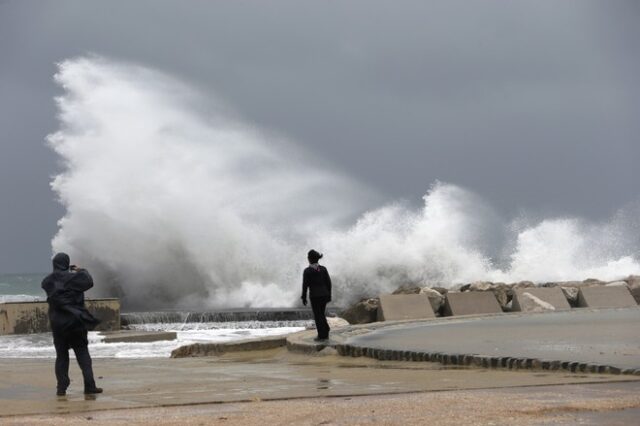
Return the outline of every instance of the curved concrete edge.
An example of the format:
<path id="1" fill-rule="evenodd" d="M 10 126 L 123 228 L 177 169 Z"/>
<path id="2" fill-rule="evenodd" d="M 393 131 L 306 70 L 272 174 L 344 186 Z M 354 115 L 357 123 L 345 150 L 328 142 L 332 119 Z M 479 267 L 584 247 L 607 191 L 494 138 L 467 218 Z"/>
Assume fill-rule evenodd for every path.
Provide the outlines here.
<path id="1" fill-rule="evenodd" d="M 382 360 L 387 360 L 422 362 L 436 362 L 446 365 L 466 366 L 473 367 L 517 370 L 522 369 L 555 371 L 560 370 L 575 373 L 622 374 L 640 376 L 640 369 L 623 369 L 614 366 L 598 364 L 556 360 L 546 360 L 534 358 L 524 358 L 504 356 L 487 356 L 475 354 L 452 354 L 437 352 L 424 352 L 371 348 L 345 344 L 339 344 L 334 347 L 340 355 L 356 357 L 362 356 Z"/>
<path id="2" fill-rule="evenodd" d="M 388 321 L 345 326 L 331 331 L 329 341 L 321 343 L 313 341 L 315 330 L 307 330 L 289 335 L 286 344 L 288 351 L 304 354 L 314 354 L 327 347 L 333 347 L 339 355 L 355 357 L 363 356 L 380 360 L 391 360 L 415 362 L 437 362 L 447 366 L 464 366 L 468 367 L 519 370 L 525 369 L 534 370 L 562 371 L 576 373 L 640 375 L 640 369 L 623 369 L 616 366 L 582 362 L 506 356 L 488 356 L 476 354 L 455 354 L 436 352 L 422 352 L 382 349 L 359 346 L 346 343 L 349 338 L 357 335 L 366 334 L 384 328 L 427 322 L 433 324 L 451 321 L 477 319 L 499 316 L 519 316 L 546 315 L 553 314 L 548 312 L 536 313 L 513 312 L 509 313 L 465 315 L 454 317 L 441 317 L 433 319 Z M 589 310 L 597 311 L 619 308 L 598 308 Z"/>
<path id="3" fill-rule="evenodd" d="M 285 346 L 287 343 L 287 335 L 279 335 L 252 339 L 247 339 L 238 341 L 218 343 L 199 343 L 182 346 L 172 351 L 171 358 L 215 356 L 230 352 L 235 352 L 252 351 L 273 349 Z"/>
<path id="4" fill-rule="evenodd" d="M 427 322 L 432 323 L 437 323 L 454 320 L 464 320 L 468 319 L 490 317 L 498 315 L 515 315 L 514 314 L 499 314 L 484 314 L 468 315 L 453 317 L 444 317 L 424 319 L 383 321 L 364 324 L 356 324 L 348 325 L 337 328 L 331 330 L 329 340 L 325 342 L 316 342 L 313 340 L 316 336 L 316 330 L 305 330 L 288 335 L 286 345 L 288 350 L 292 352 L 304 354 L 313 354 L 318 352 L 327 347 L 335 348 L 339 345 L 344 344 L 348 338 L 358 335 L 365 334 L 381 329 L 402 325 Z"/>
<path id="5" fill-rule="evenodd" d="M 177 337 L 177 333 L 168 331 L 155 332 L 120 330 L 121 331 L 105 332 L 98 333 L 103 337 L 103 342 L 106 343 L 139 342 L 145 342 L 168 341 L 175 340 Z"/>
<path id="6" fill-rule="evenodd" d="M 313 340 L 317 335 L 315 330 L 307 330 L 291 334 L 286 337 L 286 347 L 290 352 L 309 355 L 317 353 L 328 347 L 333 348 L 340 344 L 344 344 L 345 340 L 340 331 L 345 331 L 351 327 L 347 326 L 335 330 L 330 333 L 330 339 L 323 342 L 316 342 Z"/>

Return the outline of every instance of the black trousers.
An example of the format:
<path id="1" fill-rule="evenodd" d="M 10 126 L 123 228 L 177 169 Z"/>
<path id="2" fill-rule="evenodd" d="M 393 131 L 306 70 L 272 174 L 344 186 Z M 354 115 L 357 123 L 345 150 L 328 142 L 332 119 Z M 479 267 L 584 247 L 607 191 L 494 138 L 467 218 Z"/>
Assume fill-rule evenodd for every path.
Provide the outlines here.
<path id="1" fill-rule="evenodd" d="M 69 349 L 73 349 L 78 363 L 82 372 L 85 390 L 96 388 L 92 367 L 92 361 L 88 349 L 87 330 L 79 330 L 74 332 L 60 333 L 54 332 L 53 336 L 56 353 L 55 372 L 57 380 L 57 389 L 65 392 L 70 383 L 68 374 L 69 370 Z"/>
<path id="2" fill-rule="evenodd" d="M 329 301 L 329 296 L 323 296 L 321 297 L 314 297 L 310 298 L 311 305 L 313 312 L 317 331 L 319 339 L 327 339 L 329 334 L 330 328 L 327 321 L 325 313 L 326 306 Z"/>

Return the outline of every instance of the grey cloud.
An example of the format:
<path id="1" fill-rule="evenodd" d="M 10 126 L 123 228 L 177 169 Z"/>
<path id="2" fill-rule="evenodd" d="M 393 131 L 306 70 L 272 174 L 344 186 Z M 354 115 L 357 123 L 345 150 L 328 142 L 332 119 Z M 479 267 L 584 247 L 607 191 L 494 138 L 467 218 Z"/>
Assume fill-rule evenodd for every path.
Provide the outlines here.
<path id="1" fill-rule="evenodd" d="M 638 86 L 640 59 L 637 54 L 639 8 L 636 2 L 559 2 L 553 1 L 489 2 L 316 2 L 282 1 L 273 2 L 69 1 L 44 2 L 8 1 L 0 3 L 0 119 L 3 155 L 0 164 L 0 195 L 9 202 L 0 212 L 2 251 L 0 271 L 48 269 L 49 240 L 62 213 L 46 185 L 57 168 L 55 156 L 44 146 L 44 136 L 56 128 L 53 97 L 60 90 L 51 82 L 57 60 L 93 52 L 158 68 L 198 86 L 203 92 L 218 94 L 255 125 L 285 135 L 321 155 L 326 162 L 382 192 L 389 199 L 404 198 L 418 202 L 430 183 L 438 179 L 467 186 L 484 196 L 506 214 L 524 210 L 600 218 L 640 196 L 634 171 L 640 156 L 640 94 Z"/>

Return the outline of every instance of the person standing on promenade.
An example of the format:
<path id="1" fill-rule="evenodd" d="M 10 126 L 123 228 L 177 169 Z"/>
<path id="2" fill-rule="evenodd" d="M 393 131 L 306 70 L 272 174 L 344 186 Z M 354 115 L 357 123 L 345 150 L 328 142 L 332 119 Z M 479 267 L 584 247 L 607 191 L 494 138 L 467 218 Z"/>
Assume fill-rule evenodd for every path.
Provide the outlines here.
<path id="1" fill-rule="evenodd" d="M 326 306 L 331 300 L 331 280 L 328 272 L 326 268 L 317 263 L 324 256 L 313 249 L 308 252 L 308 261 L 310 265 L 304 270 L 303 275 L 302 295 L 301 299 L 304 306 L 307 306 L 307 290 L 309 290 L 309 294 L 318 336 L 313 340 L 318 341 L 324 341 L 328 339 L 330 328 L 327 321 L 325 312 Z"/>
<path id="2" fill-rule="evenodd" d="M 53 259 L 53 272 L 45 277 L 41 285 L 47 295 L 47 301 L 49 305 L 49 316 L 56 353 L 55 371 L 57 382 L 57 396 L 64 396 L 70 383 L 68 374 L 69 368 L 69 348 L 73 349 L 78 363 L 82 371 L 84 383 L 84 394 L 91 394 L 102 393 L 103 389 L 96 387 L 92 367 L 92 362 L 88 349 L 87 331 L 95 328 L 99 321 L 89 313 L 84 304 L 84 292 L 93 287 L 93 279 L 87 270 L 71 265 L 69 256 L 64 253 L 57 253 Z"/>

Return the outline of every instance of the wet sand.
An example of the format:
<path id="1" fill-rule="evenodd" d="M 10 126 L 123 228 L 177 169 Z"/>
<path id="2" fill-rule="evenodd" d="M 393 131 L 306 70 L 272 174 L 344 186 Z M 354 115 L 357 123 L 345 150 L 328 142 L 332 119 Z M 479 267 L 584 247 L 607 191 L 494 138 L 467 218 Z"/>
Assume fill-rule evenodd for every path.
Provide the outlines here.
<path id="1" fill-rule="evenodd" d="M 577 418 L 602 424 L 603 419 L 637 419 L 640 408 L 640 381 L 635 376 L 591 375 L 561 372 L 515 371 L 457 368 L 452 370 L 433 363 L 416 363 L 330 356 L 309 356 L 293 354 L 281 349 L 276 350 L 225 355 L 221 357 L 176 359 L 98 359 L 93 363 L 99 385 L 106 391 L 94 399 L 84 399 L 78 367 L 72 364 L 71 375 L 73 381 L 67 397 L 56 398 L 52 360 L 0 360 L 0 424 L 213 424 L 423 424 L 427 421 L 443 424 L 575 424 Z"/>

